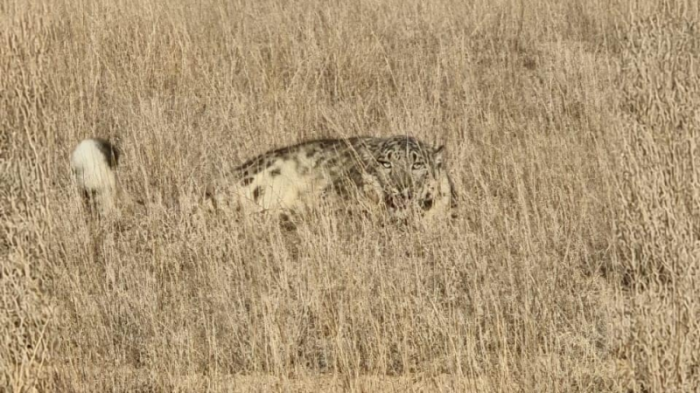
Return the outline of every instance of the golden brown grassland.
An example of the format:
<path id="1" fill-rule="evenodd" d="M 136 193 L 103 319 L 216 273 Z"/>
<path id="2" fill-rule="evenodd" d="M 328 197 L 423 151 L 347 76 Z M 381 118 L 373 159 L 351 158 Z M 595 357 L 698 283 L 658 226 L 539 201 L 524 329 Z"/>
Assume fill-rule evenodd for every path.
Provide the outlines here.
<path id="1" fill-rule="evenodd" d="M 697 1 L 511 0 L 369 0 L 347 1 L 297 0 L 230 1 L 216 0 L 3 0 L 0 7 L 0 391 L 492 391 L 635 392 L 694 391 L 700 383 L 700 20 Z M 457 221 L 427 230 L 405 229 L 331 215 L 312 215 L 291 233 L 268 215 L 237 221 L 199 214 L 196 204 L 201 189 L 223 169 L 267 149 L 311 137 L 406 133 L 448 145 L 450 170 L 460 193 Z M 121 185 L 147 202 L 113 226 L 89 224 L 69 180 L 68 154 L 79 140 L 93 135 L 119 137 L 124 148 Z"/>

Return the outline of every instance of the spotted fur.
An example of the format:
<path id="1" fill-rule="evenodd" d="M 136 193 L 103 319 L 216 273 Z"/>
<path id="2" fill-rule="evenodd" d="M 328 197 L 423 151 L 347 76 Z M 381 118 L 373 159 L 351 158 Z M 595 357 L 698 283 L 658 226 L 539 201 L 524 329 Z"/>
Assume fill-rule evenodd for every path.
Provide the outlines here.
<path id="1" fill-rule="evenodd" d="M 415 138 L 406 136 L 394 136 L 389 138 L 359 137 L 344 139 L 326 139 L 312 140 L 270 151 L 253 158 L 236 168 L 222 179 L 211 196 L 216 207 L 255 212 L 276 209 L 305 210 L 331 198 L 339 198 L 343 201 L 354 201 L 367 206 L 380 206 L 386 208 L 394 218 L 403 219 L 417 212 L 424 217 L 433 218 L 445 217 L 454 205 L 454 189 L 445 167 L 445 150 L 443 146 L 435 148 Z"/>

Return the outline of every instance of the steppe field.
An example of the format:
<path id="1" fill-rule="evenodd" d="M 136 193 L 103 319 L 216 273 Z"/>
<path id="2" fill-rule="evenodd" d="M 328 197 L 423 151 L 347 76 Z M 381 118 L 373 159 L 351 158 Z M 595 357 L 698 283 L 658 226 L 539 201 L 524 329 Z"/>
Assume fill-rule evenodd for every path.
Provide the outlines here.
<path id="1" fill-rule="evenodd" d="M 0 392 L 697 392 L 700 385 L 700 5 L 696 0 L 246 0 L 0 0 Z M 234 219 L 200 209 L 204 187 L 228 169 L 263 151 L 311 138 L 406 134 L 447 146 L 449 170 L 459 194 L 456 218 L 432 226 L 398 225 L 318 209 L 289 228 L 273 213 Z M 80 140 L 93 135 L 118 139 L 123 152 L 118 174 L 123 191 L 137 200 L 118 220 L 93 220 L 86 213 L 70 178 L 69 153 Z"/>

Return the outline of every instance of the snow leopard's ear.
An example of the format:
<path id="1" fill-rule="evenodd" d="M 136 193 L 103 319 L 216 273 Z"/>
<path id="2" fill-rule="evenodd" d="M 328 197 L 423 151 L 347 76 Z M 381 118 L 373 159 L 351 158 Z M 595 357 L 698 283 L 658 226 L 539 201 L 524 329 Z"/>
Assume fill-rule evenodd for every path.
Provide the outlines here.
<path id="1" fill-rule="evenodd" d="M 442 168 L 445 157 L 445 147 L 443 144 L 434 150 L 433 155 L 434 165 L 435 163 L 436 168 Z"/>

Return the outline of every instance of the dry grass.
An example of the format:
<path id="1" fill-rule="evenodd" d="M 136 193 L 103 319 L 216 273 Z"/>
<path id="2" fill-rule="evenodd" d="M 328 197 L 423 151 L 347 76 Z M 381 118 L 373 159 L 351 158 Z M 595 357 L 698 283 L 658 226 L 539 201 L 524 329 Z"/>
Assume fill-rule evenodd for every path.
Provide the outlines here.
<path id="1" fill-rule="evenodd" d="M 700 20 L 697 1 L 368 0 L 337 2 L 306 0 L 223 1 L 219 0 L 135 1 L 4 0 L 0 10 L 0 391 L 608 391 L 631 392 L 692 391 L 700 385 L 700 152 Z M 405 133 L 448 145 L 451 171 L 460 193 L 459 219 L 430 230 L 405 229 L 321 214 L 309 217 L 294 231 L 283 230 L 274 216 L 251 217 L 241 222 L 200 214 L 196 205 L 201 188 L 225 168 L 266 149 L 310 137 Z M 80 139 L 94 135 L 120 137 L 126 155 L 119 173 L 124 187 L 147 202 L 114 226 L 88 223 L 68 179 L 68 153 Z"/>

